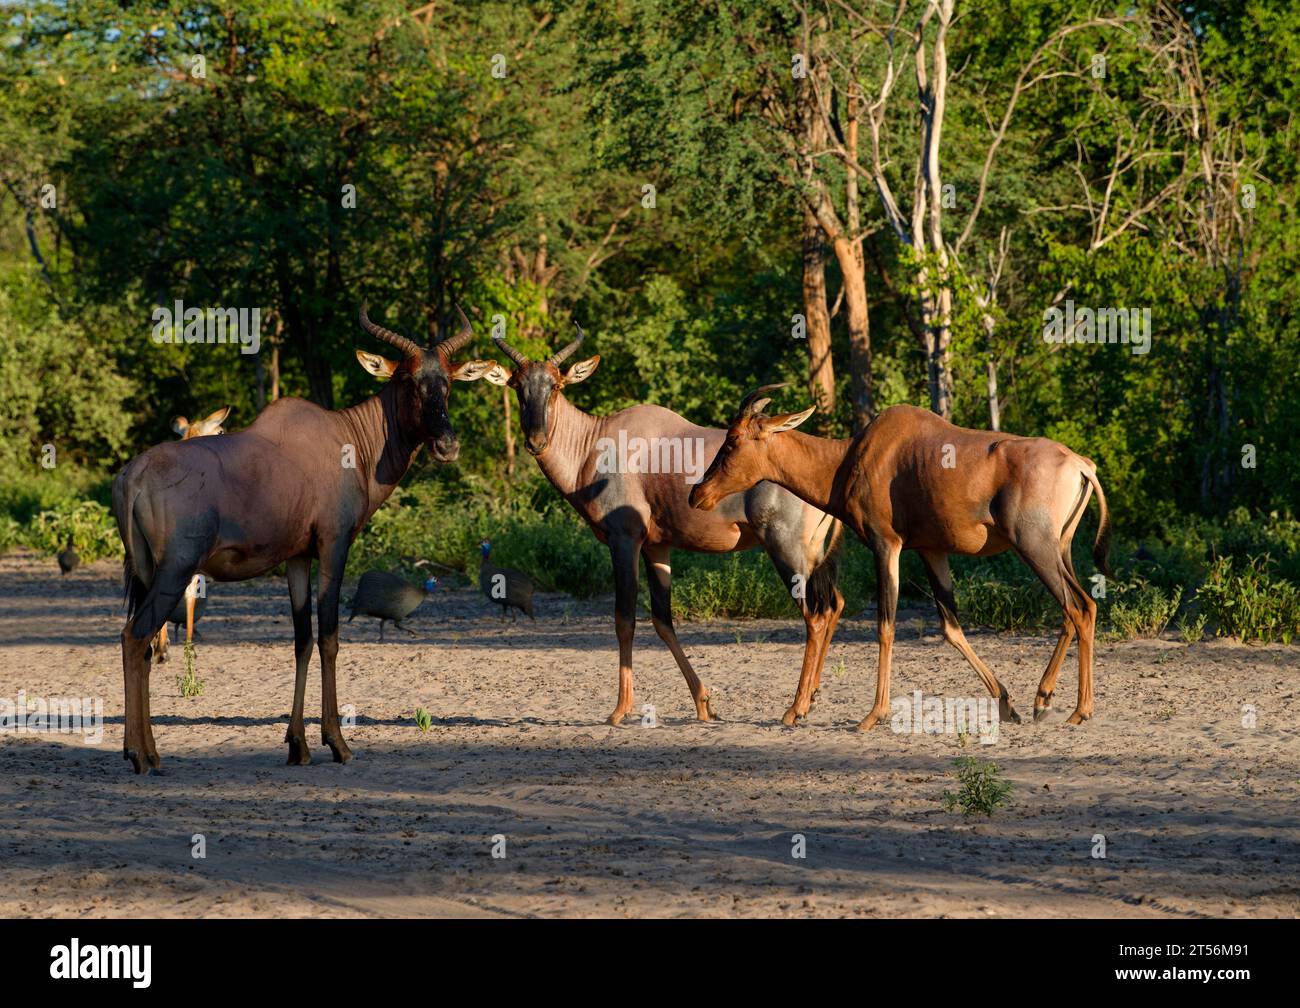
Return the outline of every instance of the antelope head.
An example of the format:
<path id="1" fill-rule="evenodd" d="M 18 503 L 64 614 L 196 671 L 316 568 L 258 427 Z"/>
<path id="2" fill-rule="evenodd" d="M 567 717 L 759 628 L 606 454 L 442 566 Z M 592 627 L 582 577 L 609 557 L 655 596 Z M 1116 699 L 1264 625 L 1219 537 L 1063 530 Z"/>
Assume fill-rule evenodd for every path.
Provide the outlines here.
<path id="1" fill-rule="evenodd" d="M 447 402 L 451 380 L 472 381 L 483 376 L 496 362 L 483 360 L 453 361 L 451 357 L 474 337 L 469 321 L 457 305 L 456 309 L 461 321 L 461 331 L 442 339 L 431 347 L 424 347 L 371 321 L 364 303 L 360 311 L 360 325 L 371 335 L 401 351 L 402 359 L 398 361 L 357 349 L 356 356 L 363 368 L 378 379 L 392 381 L 395 387 L 399 426 L 407 435 L 427 444 L 434 461 L 453 462 L 459 454 L 459 445 L 448 415 Z"/>
<path id="2" fill-rule="evenodd" d="M 172 419 L 172 430 L 183 440 L 204 436 L 216 435 L 224 433 L 223 425 L 232 407 L 227 406 L 212 413 L 204 419 L 191 422 L 184 416 L 177 416 Z"/>
<path id="3" fill-rule="evenodd" d="M 583 381 L 595 371 L 601 359 L 598 355 L 572 365 L 562 373 L 559 366 L 579 348 L 585 335 L 575 322 L 578 335 L 572 342 L 544 361 L 533 361 L 505 341 L 504 337 L 494 336 L 497 346 L 517 365 L 512 373 L 499 365 L 493 366 L 484 376 L 490 383 L 515 388 L 521 411 L 521 424 L 527 449 L 534 457 L 543 454 L 549 445 L 554 421 L 551 405 L 564 387 Z"/>
<path id="4" fill-rule="evenodd" d="M 772 417 L 764 416 L 761 411 L 772 400 L 765 394 L 786 387 L 788 382 L 760 387 L 745 397 L 730 425 L 724 442 L 702 479 L 691 491 L 689 502 L 692 507 L 710 511 L 724 498 L 734 493 L 746 491 L 762 480 L 771 478 L 777 469 L 771 456 L 774 435 L 793 429 L 809 418 L 815 410 L 813 406 L 801 412 L 783 414 Z"/>

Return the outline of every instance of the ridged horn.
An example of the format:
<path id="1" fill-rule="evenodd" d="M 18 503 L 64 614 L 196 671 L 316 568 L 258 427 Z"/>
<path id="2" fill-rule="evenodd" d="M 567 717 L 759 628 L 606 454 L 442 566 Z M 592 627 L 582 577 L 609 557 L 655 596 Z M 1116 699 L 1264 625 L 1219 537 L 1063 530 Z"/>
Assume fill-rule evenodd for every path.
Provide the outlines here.
<path id="1" fill-rule="evenodd" d="M 574 340 L 562 349 L 553 355 L 548 359 L 550 364 L 557 367 L 580 347 L 585 337 L 584 332 L 575 320 L 574 324 L 578 334 Z"/>
<path id="2" fill-rule="evenodd" d="M 438 342 L 437 347 L 449 357 L 461 349 L 472 340 L 474 335 L 469 321 L 459 304 L 455 304 L 455 310 L 461 321 L 461 328 L 459 332 Z"/>
<path id="3" fill-rule="evenodd" d="M 524 367 L 530 363 L 529 358 L 524 354 L 507 343 L 503 335 L 499 336 L 494 334 L 493 339 L 499 348 L 519 367 Z"/>
<path id="4" fill-rule="evenodd" d="M 400 350 L 407 356 L 414 356 L 420 354 L 422 348 L 414 342 L 371 321 L 367 314 L 368 302 L 364 302 L 360 309 L 359 320 L 362 328 L 374 337 L 391 345 Z"/>
<path id="5" fill-rule="evenodd" d="M 736 419 L 756 414 L 763 408 L 770 399 L 765 397 L 767 393 L 783 388 L 788 387 L 790 383 L 776 383 L 762 386 L 749 393 L 742 401 L 736 415 Z"/>

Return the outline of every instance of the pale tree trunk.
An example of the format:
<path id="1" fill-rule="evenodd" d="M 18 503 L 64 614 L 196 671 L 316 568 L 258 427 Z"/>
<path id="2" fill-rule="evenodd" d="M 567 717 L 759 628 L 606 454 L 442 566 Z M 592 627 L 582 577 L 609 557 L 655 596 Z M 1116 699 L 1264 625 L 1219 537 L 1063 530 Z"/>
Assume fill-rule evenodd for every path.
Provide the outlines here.
<path id="1" fill-rule="evenodd" d="M 513 477 L 514 473 L 516 453 L 511 412 L 511 393 L 508 387 L 502 387 L 501 392 L 503 403 L 504 431 L 506 466 L 506 477 Z"/>
<path id="2" fill-rule="evenodd" d="M 814 214 L 805 206 L 803 236 L 803 298 L 809 359 L 809 390 L 823 418 L 834 412 L 835 398 L 835 385 L 831 346 L 830 316 L 828 310 L 825 271 L 825 254 L 822 232 Z"/>
<path id="3" fill-rule="evenodd" d="M 998 389 L 997 363 L 994 348 L 995 321 L 989 313 L 985 312 L 982 317 L 982 321 L 986 336 L 986 394 L 989 413 L 990 429 L 996 432 L 1001 430 L 1000 421 L 1000 407 Z"/>

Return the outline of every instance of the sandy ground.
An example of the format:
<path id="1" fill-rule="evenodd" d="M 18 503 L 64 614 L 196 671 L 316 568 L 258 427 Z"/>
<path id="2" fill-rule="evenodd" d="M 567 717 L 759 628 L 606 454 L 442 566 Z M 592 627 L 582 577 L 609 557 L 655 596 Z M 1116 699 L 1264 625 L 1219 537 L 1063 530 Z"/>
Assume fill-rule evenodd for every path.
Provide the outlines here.
<path id="1" fill-rule="evenodd" d="M 153 670 L 153 721 L 164 773 L 136 778 L 121 757 L 120 567 L 105 561 L 60 579 L 51 560 L 0 557 L 0 697 L 100 696 L 106 720 L 98 746 L 74 735 L 0 734 L 0 916 L 1104 916 L 1296 916 L 1300 902 L 1300 647 L 1148 641 L 1100 645 L 1096 719 L 1080 729 L 1065 725 L 1076 685 L 1072 652 L 1050 721 L 1003 726 L 995 744 L 962 746 L 957 736 L 852 731 L 870 706 L 875 670 L 874 622 L 866 613 L 842 622 L 809 723 L 791 730 L 778 723 L 796 684 L 803 629 L 797 620 L 721 621 L 681 626 L 682 644 L 716 697 L 722 724 L 695 723 L 682 678 L 646 619 L 638 626 L 636 703 L 656 706 L 657 727 L 604 725 L 617 691 L 611 601 L 541 597 L 537 622 L 503 623 L 472 589 L 440 593 L 382 645 L 373 619 L 345 624 L 339 660 L 340 703 L 355 705 L 356 723 L 346 732 L 357 759 L 343 767 L 317 747 L 311 767 L 286 767 L 283 738 L 292 691 L 292 629 L 282 580 L 215 586 L 197 650 L 204 694 L 183 699 L 176 684 L 182 653 Z M 977 677 L 942 639 L 930 610 L 902 614 L 892 695 L 979 696 Z M 1054 640 L 971 633 L 971 640 L 1027 714 Z M 991 820 L 944 810 L 957 755 L 994 759 L 1016 789 Z M 319 680 L 314 659 L 306 710 L 318 714 Z M 419 706 L 435 716 L 428 734 L 413 725 Z M 1095 834 L 1105 835 L 1106 858 L 1093 858 Z M 1257 710 L 1254 728 L 1243 727 L 1243 704 Z M 206 858 L 192 857 L 194 835 L 203 835 Z M 505 858 L 493 858 L 494 837 L 504 837 Z"/>

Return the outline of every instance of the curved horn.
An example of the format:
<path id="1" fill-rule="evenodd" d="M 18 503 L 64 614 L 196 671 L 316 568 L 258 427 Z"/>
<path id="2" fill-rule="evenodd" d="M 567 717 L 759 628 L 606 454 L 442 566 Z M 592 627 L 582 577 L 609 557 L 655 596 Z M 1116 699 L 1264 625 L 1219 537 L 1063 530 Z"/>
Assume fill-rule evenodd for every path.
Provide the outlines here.
<path id="1" fill-rule="evenodd" d="M 509 345 L 505 340 L 504 335 L 498 336 L 494 334 L 493 339 L 497 345 L 518 367 L 523 367 L 530 363 L 526 355 Z"/>
<path id="2" fill-rule="evenodd" d="M 449 357 L 464 347 L 473 337 L 473 332 L 469 321 L 459 304 L 455 304 L 456 311 L 461 321 L 461 331 L 440 341 L 435 345 Z"/>
<path id="3" fill-rule="evenodd" d="M 578 349 L 586 336 L 575 320 L 574 324 L 578 334 L 574 340 L 562 349 L 556 353 L 549 359 L 549 363 L 557 367 Z"/>
<path id="4" fill-rule="evenodd" d="M 422 351 L 418 344 L 371 321 L 367 316 L 368 302 L 363 302 L 360 311 L 359 320 L 363 329 L 376 338 L 389 344 L 402 351 L 405 355 L 410 356 L 418 355 Z"/>
<path id="5" fill-rule="evenodd" d="M 741 403 L 736 415 L 737 419 L 747 416 L 757 414 L 770 399 L 764 398 L 766 393 L 789 386 L 790 383 L 783 382 L 761 386 L 748 394 Z"/>

